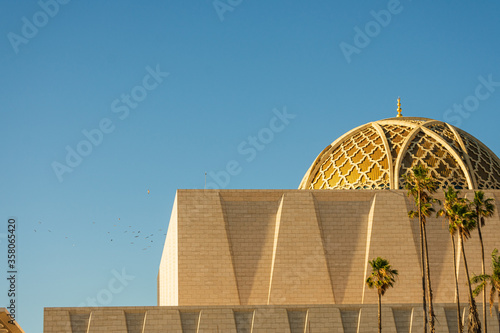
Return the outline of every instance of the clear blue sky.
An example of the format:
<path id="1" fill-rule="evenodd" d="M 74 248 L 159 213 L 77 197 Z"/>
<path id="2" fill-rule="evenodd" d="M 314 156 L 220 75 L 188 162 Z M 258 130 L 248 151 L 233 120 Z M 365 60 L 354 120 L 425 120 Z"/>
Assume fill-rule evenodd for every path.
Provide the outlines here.
<path id="1" fill-rule="evenodd" d="M 53 1 L 0 1 L 0 151 L 0 257 L 2 276 L 6 275 L 7 220 L 11 215 L 17 218 L 18 280 L 17 319 L 27 332 L 42 333 L 43 307 L 65 307 L 89 304 L 89 298 L 108 306 L 156 305 L 156 276 L 174 197 L 177 188 L 204 188 L 204 172 L 210 187 L 217 183 L 212 175 L 219 175 L 220 187 L 234 189 L 295 188 L 318 153 L 343 133 L 367 122 L 395 116 L 397 96 L 401 96 L 403 114 L 447 121 L 473 134 L 499 155 L 500 85 L 500 2 L 342 1 L 268 1 L 228 0 L 214 1 L 61 1 L 57 9 Z M 0 306 L 7 306 L 7 283 L 3 277 L 0 281 Z M 135 277 L 109 287 L 116 273 Z M 222 177 L 228 165 L 233 175 Z M 82 132 L 92 135 L 93 144 Z"/>

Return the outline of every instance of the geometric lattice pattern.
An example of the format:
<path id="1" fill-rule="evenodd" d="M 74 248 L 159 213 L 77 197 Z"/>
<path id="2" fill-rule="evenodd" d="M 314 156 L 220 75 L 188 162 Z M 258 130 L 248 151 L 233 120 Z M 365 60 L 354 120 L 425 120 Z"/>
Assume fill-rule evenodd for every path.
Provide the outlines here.
<path id="1" fill-rule="evenodd" d="M 440 187 L 446 188 L 451 186 L 457 189 L 467 189 L 467 181 L 464 174 L 455 158 L 451 155 L 443 145 L 423 132 L 418 132 L 406 150 L 401 164 L 400 175 L 407 174 L 415 166 L 419 164 L 425 165 L 429 168 L 430 174 L 440 185 Z"/>
<path id="2" fill-rule="evenodd" d="M 440 136 L 449 144 L 463 156 L 463 152 L 462 148 L 458 139 L 455 135 L 445 124 L 441 123 L 436 123 L 438 124 L 433 124 L 427 127 L 428 128 Z"/>
<path id="3" fill-rule="evenodd" d="M 388 164 L 386 157 L 387 153 L 380 136 L 374 128 L 367 128 L 354 134 L 337 147 L 330 155 L 328 159 L 323 163 L 313 183 L 313 188 L 320 189 L 330 188 L 347 189 L 357 189 L 362 188 L 366 189 L 385 188 L 390 188 L 390 180 Z"/>
<path id="4" fill-rule="evenodd" d="M 461 130 L 458 130 L 461 138 L 465 145 L 467 151 L 470 157 L 472 170 L 476 176 L 476 180 L 478 184 L 478 188 L 485 189 L 496 189 L 500 188 L 500 160 L 481 142 L 469 134 Z"/>
<path id="5" fill-rule="evenodd" d="M 397 156 L 398 156 L 404 141 L 411 131 L 412 129 L 411 127 L 399 125 L 384 125 L 382 127 L 387 138 L 391 153 L 392 160 L 393 164 L 396 163 Z"/>
<path id="6" fill-rule="evenodd" d="M 500 159 L 482 143 L 468 133 L 446 123 L 425 118 L 407 117 L 399 117 L 382 120 L 364 125 L 345 134 L 324 150 L 316 159 L 302 180 L 299 189 L 400 189 L 404 187 L 403 177 L 414 165 L 422 164 L 429 168 L 431 174 L 438 182 L 440 188 L 451 186 L 457 189 L 500 189 Z"/>

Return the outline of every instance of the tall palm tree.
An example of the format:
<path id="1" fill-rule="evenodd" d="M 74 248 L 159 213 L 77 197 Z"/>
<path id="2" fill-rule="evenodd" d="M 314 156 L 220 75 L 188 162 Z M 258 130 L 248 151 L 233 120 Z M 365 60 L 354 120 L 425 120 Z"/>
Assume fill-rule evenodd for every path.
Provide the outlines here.
<path id="1" fill-rule="evenodd" d="M 484 293 L 487 282 L 488 284 L 489 282 L 491 287 L 490 292 L 490 297 L 489 301 L 490 307 L 490 315 L 492 315 L 492 311 L 494 303 L 495 295 L 496 293 L 498 297 L 498 307 L 499 309 L 497 314 L 499 323 L 499 333 L 500 331 L 500 256 L 498 256 L 498 249 L 495 248 L 492 253 L 492 263 L 493 273 L 490 275 L 482 274 L 478 276 L 474 276 L 471 281 L 473 284 L 478 284 L 473 292 L 474 296 L 477 296 L 482 290 Z"/>
<path id="2" fill-rule="evenodd" d="M 429 217 L 434 210 L 432 204 L 438 201 L 430 195 L 437 191 L 438 184 L 432 177 L 428 176 L 428 169 L 420 164 L 413 167 L 410 173 L 403 176 L 406 182 L 405 187 L 408 191 L 408 196 L 413 196 L 417 210 L 408 212 L 409 218 L 414 218 L 418 217 L 420 229 L 421 251 L 422 277 L 423 301 L 424 323 L 424 332 L 427 332 L 426 294 L 426 279 L 427 281 L 427 292 L 429 300 L 429 324 L 431 333 L 435 333 L 435 318 L 433 306 L 433 297 L 430 276 L 430 272 L 426 232 L 425 226 L 427 217 Z"/>
<path id="3" fill-rule="evenodd" d="M 393 269 L 387 260 L 380 257 L 378 257 L 369 262 L 372 268 L 372 274 L 367 278 L 366 283 L 369 288 L 376 288 L 378 292 L 378 332 L 381 333 L 382 332 L 381 309 L 381 298 L 389 288 L 393 286 L 395 282 L 395 278 L 398 274 L 397 270 Z"/>
<path id="4" fill-rule="evenodd" d="M 484 252 L 484 247 L 482 237 L 481 229 L 485 224 L 485 217 L 490 217 L 493 215 L 495 208 L 492 198 L 484 199 L 484 191 L 475 191 L 474 199 L 471 203 L 475 211 L 476 215 L 476 223 L 478 230 L 479 238 L 481 246 L 482 270 L 482 275 L 485 275 Z M 484 332 L 487 333 L 486 310 L 486 291 L 487 290 L 483 289 L 483 318 Z"/>
<path id="5" fill-rule="evenodd" d="M 475 227 L 476 222 L 475 217 L 475 213 L 471 208 L 468 202 L 456 202 L 451 208 L 461 242 L 461 250 L 465 268 L 469 293 L 469 306 L 468 329 L 468 333 L 481 333 L 481 325 L 472 291 L 464 244 L 465 240 L 469 238 L 471 232 Z"/>
<path id="6" fill-rule="evenodd" d="M 464 201 L 459 196 L 460 191 L 456 190 L 450 186 L 444 193 L 445 200 L 443 204 L 443 208 L 437 212 L 437 217 L 442 216 L 448 220 L 448 226 L 452 242 L 453 252 L 453 256 L 454 272 L 456 295 L 457 311 L 458 329 L 458 333 L 462 333 L 463 329 L 461 316 L 460 309 L 459 288 L 458 283 L 458 275 L 456 261 L 455 235 L 457 232 L 457 227 L 455 223 L 452 208 L 453 205 L 457 202 Z"/>

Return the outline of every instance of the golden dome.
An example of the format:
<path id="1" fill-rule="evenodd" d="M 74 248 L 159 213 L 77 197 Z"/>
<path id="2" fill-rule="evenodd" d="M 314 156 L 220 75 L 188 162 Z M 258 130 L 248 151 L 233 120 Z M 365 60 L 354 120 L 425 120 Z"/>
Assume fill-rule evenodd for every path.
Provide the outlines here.
<path id="1" fill-rule="evenodd" d="M 396 117 L 369 123 L 351 130 L 339 138 L 321 152 L 304 176 L 298 189 L 401 189 L 404 185 L 402 175 L 407 173 L 414 165 L 422 164 L 428 167 L 432 176 L 437 180 L 441 188 L 452 186 L 458 189 L 500 189 L 500 159 L 481 142 L 471 135 L 449 124 L 432 119 L 412 117 Z"/>

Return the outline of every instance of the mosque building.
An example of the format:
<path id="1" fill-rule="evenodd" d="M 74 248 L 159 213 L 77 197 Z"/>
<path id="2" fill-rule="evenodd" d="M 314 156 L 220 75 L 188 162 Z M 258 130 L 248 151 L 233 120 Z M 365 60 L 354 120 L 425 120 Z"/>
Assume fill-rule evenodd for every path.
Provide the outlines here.
<path id="1" fill-rule="evenodd" d="M 398 99 L 398 116 L 365 124 L 342 135 L 319 154 L 305 174 L 297 190 L 177 190 L 158 274 L 157 307 L 45 308 L 44 333 L 83 332 L 186 332 L 284 332 L 289 333 L 346 332 L 375 332 L 377 327 L 377 292 L 367 287 L 365 282 L 371 271 L 368 261 L 378 256 L 386 258 L 399 273 L 396 284 L 383 297 L 382 319 L 384 332 L 403 333 L 423 331 L 419 224 L 407 215 L 414 208 L 413 199 L 408 197 L 403 176 L 419 163 L 425 165 L 440 188 L 434 197 L 443 200 L 443 190 L 451 185 L 471 200 L 478 189 L 500 203 L 500 159 L 479 140 L 457 127 L 432 119 L 402 116 Z M 447 225 L 443 218 L 430 217 L 427 221 L 427 236 L 437 332 L 457 332 L 454 274 L 453 249 Z M 487 219 L 483 234 L 486 256 L 495 248 L 500 248 L 500 218 L 496 210 L 494 215 Z M 470 273 L 480 274 L 481 270 L 481 252 L 476 230 L 465 244 Z M 465 319 L 467 314 L 467 288 L 463 260 L 457 257 L 460 294 Z M 498 332 L 498 320 L 488 315 L 488 329 Z M 475 300 L 481 314 L 483 301 L 479 297 Z"/>

